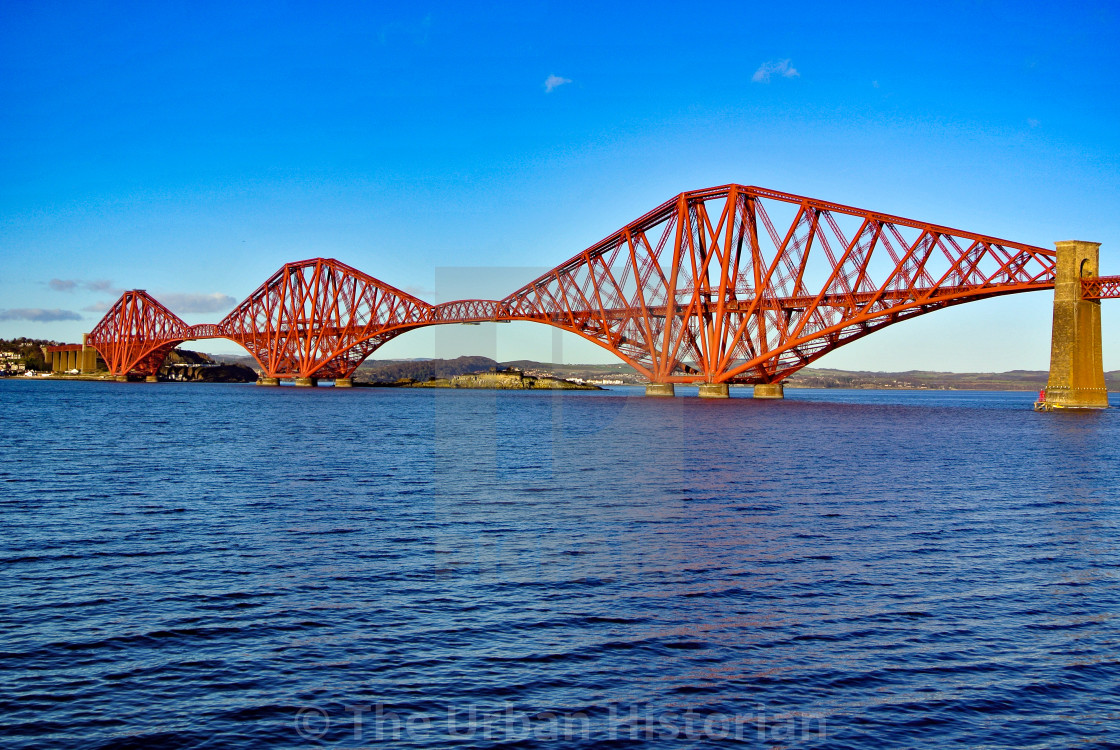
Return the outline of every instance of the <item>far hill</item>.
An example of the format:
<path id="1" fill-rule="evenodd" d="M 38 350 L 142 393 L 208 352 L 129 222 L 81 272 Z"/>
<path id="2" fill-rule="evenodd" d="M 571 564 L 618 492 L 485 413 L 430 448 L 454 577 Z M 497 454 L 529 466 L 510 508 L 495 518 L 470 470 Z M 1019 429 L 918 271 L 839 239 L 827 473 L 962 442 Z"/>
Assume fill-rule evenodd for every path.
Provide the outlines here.
<path id="1" fill-rule="evenodd" d="M 485 357 L 466 356 L 453 359 L 443 359 L 392 361 L 367 360 L 356 372 L 354 376 L 355 381 L 382 382 L 392 382 L 402 379 L 425 381 L 432 379 L 449 379 L 457 376 L 488 371 L 502 368 L 495 360 Z"/>
<path id="2" fill-rule="evenodd" d="M 535 377 L 549 377 L 613 384 L 643 384 L 647 381 L 631 367 L 623 363 L 605 364 L 555 364 L 524 360 L 500 362 L 487 357 L 460 357 L 455 359 L 367 360 L 355 374 L 355 380 L 371 382 L 392 382 L 403 378 L 418 381 L 447 378 L 494 370 L 515 369 Z M 1047 371 L 1015 370 L 999 373 L 961 373 L 926 371 L 886 372 L 856 371 L 822 368 L 804 368 L 785 382 L 788 388 L 802 388 L 977 390 L 1037 390 L 1045 386 L 1048 376 Z M 257 368 L 256 362 L 247 355 L 211 355 L 217 362 L 245 364 Z M 1120 391 L 1120 370 L 1105 373 L 1107 387 L 1112 391 Z"/>
<path id="3" fill-rule="evenodd" d="M 960 390 L 1032 390 L 1036 391 L 1047 385 L 1048 371 L 1013 370 L 1001 373 L 960 373 L 925 371 L 885 372 L 850 371 L 831 369 L 805 368 L 794 375 L 787 383 L 787 387 L 822 388 Z M 1120 371 L 1105 372 L 1106 384 L 1109 390 L 1120 390 Z"/>

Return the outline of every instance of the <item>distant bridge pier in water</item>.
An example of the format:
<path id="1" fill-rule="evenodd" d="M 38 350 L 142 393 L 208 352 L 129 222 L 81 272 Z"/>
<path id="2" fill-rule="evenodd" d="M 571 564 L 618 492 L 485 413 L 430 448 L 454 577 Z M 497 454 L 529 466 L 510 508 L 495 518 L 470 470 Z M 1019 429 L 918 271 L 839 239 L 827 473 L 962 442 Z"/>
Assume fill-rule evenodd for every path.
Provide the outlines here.
<path id="1" fill-rule="evenodd" d="M 730 397 L 730 388 L 728 383 L 709 383 L 705 382 L 698 384 L 698 397 L 706 399 L 725 399 Z M 784 398 L 784 384 L 780 383 L 757 384 L 753 385 L 753 398 L 774 400 Z M 673 383 L 648 383 L 644 392 L 647 397 L 675 397 L 675 388 Z"/>
<path id="2" fill-rule="evenodd" d="M 784 386 L 782 382 L 777 383 L 761 384 L 755 384 L 753 397 L 757 399 L 784 399 Z"/>
<path id="3" fill-rule="evenodd" d="M 700 383 L 698 389 L 698 394 L 700 398 L 718 399 L 729 397 L 729 387 L 727 383 Z"/>
<path id="4" fill-rule="evenodd" d="M 299 387 L 318 387 L 320 378 L 315 377 L 304 377 L 296 376 L 292 377 L 293 385 Z M 273 377 L 265 375 L 260 375 L 256 381 L 256 385 L 274 387 L 280 385 L 281 377 Z M 333 379 L 333 387 L 344 388 L 354 387 L 352 378 L 337 377 Z"/>
<path id="5" fill-rule="evenodd" d="M 1044 399 L 1037 406 L 1040 410 L 1065 409 L 1098 409 L 1109 407 L 1103 367 L 1101 321 L 1101 283 L 1098 279 L 1100 243 L 1080 241 L 1056 242 L 1056 255 L 1050 373 Z"/>

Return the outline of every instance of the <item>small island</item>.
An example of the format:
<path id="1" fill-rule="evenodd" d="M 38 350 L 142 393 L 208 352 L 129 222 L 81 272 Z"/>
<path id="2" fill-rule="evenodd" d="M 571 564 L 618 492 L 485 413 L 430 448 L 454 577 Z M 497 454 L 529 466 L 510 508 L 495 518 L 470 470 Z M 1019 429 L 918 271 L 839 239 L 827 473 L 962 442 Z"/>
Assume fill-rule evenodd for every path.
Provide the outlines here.
<path id="1" fill-rule="evenodd" d="M 405 377 L 392 382 L 378 381 L 354 384 L 370 387 L 428 388 L 516 390 L 605 390 L 597 385 L 576 382 L 556 377 L 528 375 L 519 370 L 509 369 L 464 374 L 443 378 L 432 377 L 426 380 L 417 380 Z"/>

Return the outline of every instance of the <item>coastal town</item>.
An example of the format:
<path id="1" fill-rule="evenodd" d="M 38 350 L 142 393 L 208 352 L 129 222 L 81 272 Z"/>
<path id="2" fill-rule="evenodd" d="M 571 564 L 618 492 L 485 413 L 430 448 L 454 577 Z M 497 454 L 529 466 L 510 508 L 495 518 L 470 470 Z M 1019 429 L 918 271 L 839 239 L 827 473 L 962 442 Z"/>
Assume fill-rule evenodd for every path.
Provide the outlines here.
<path id="1" fill-rule="evenodd" d="M 46 347 L 57 344 L 57 342 L 37 339 L 30 339 L 21 337 L 13 339 L 0 339 L 0 376 L 7 377 L 20 376 L 27 377 L 50 376 L 52 369 L 49 358 L 46 352 Z"/>

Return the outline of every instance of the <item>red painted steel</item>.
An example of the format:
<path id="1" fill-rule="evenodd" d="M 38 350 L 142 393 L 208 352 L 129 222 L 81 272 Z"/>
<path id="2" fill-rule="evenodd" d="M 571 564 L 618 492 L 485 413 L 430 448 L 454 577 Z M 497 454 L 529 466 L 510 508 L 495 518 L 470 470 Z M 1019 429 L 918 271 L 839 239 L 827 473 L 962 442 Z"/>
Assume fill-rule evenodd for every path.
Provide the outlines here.
<path id="1" fill-rule="evenodd" d="M 336 260 L 314 259 L 285 265 L 217 325 L 224 336 L 238 342 L 252 354 L 267 377 L 347 377 L 379 346 L 404 331 L 433 321 L 433 306 Z"/>
<path id="2" fill-rule="evenodd" d="M 97 349 L 112 374 L 119 376 L 134 372 L 144 375 L 155 375 L 167 354 L 181 342 L 190 338 L 190 326 L 143 290 L 131 290 L 124 293 L 89 334 L 87 344 Z"/>
<path id="3" fill-rule="evenodd" d="M 1098 277 L 1082 279 L 1081 283 L 1082 289 L 1082 298 L 1087 299 L 1095 299 L 1120 298 L 1120 276 L 1112 276 L 1108 277 Z"/>
<path id="4" fill-rule="evenodd" d="M 127 292 L 90 337 L 115 374 L 136 370 L 149 373 L 152 361 L 186 338 L 226 337 L 238 342 L 254 356 L 267 377 L 348 377 L 378 346 L 405 331 L 430 324 L 520 320 L 540 322 L 571 331 L 610 350 L 654 382 L 776 383 L 837 347 L 893 323 L 951 305 L 1004 294 L 1053 288 L 1055 251 L 903 218 L 755 187 L 730 185 L 680 194 L 502 300 L 460 300 L 433 306 L 335 260 L 317 259 L 287 264 L 218 324 L 190 327 L 142 292 Z"/>
<path id="5" fill-rule="evenodd" d="M 755 187 L 732 185 L 678 196 L 503 300 L 511 317 L 557 324 L 610 348 L 654 382 L 777 382 L 838 346 L 897 321 L 952 304 L 1007 293 L 1053 287 L 1054 251 Z M 779 233 L 770 214 L 784 215 L 786 229 Z"/>

